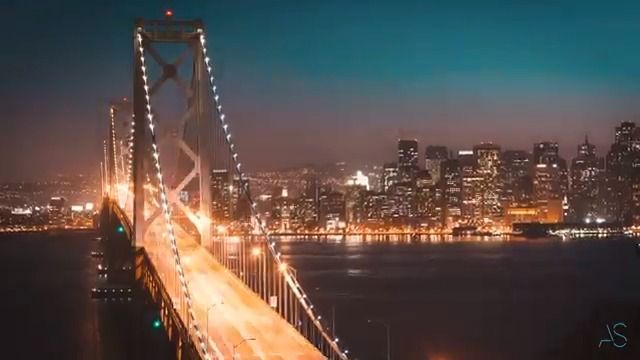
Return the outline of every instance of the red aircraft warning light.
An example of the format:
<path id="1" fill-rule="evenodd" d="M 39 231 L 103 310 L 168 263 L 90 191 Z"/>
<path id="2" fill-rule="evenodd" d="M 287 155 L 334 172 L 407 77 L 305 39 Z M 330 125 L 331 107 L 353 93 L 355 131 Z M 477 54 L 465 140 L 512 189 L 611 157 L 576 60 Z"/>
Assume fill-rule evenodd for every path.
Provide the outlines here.
<path id="1" fill-rule="evenodd" d="M 171 10 L 166 10 L 165 12 L 165 16 L 168 17 L 172 17 L 173 15 L 173 11 Z"/>

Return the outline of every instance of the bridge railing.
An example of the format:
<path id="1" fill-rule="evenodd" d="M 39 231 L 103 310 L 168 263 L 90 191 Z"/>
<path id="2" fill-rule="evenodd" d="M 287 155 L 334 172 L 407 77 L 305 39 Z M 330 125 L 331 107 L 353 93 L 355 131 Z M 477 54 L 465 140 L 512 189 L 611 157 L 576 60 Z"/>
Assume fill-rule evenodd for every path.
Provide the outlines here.
<path id="1" fill-rule="evenodd" d="M 168 336 L 170 341 L 175 345 L 176 351 L 176 358 L 186 360 L 191 360 L 202 359 L 198 350 L 190 334 L 189 327 L 184 322 L 178 310 L 173 302 L 172 298 L 156 268 L 145 249 L 141 247 L 136 249 L 136 279 L 141 282 L 142 286 L 150 293 L 153 300 L 160 309 L 160 318 Z"/>
<path id="2" fill-rule="evenodd" d="M 131 239 L 133 235 L 133 226 L 131 222 L 126 214 L 120 207 L 117 202 L 117 200 L 107 197 L 103 198 L 103 205 L 101 206 L 108 208 L 110 213 L 116 216 L 120 223 L 123 227 L 128 239 Z"/>

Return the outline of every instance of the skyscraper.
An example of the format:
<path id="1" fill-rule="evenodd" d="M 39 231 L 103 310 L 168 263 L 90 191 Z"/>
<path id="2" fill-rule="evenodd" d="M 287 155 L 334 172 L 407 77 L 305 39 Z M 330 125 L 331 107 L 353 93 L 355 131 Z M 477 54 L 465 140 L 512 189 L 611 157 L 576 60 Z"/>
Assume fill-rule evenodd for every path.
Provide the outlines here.
<path id="1" fill-rule="evenodd" d="M 343 193 L 333 192 L 322 193 L 320 197 L 319 210 L 320 226 L 322 227 L 335 229 L 343 222 L 346 220 L 345 211 L 345 199 Z"/>
<path id="2" fill-rule="evenodd" d="M 391 217 L 388 200 L 387 198 L 387 194 L 383 193 L 371 192 L 367 192 L 365 199 L 364 207 L 364 211 L 367 223 L 371 226 L 378 226 L 382 225 L 383 221 L 385 222 Z"/>
<path id="3" fill-rule="evenodd" d="M 558 222 L 563 221 L 563 216 L 562 203 L 568 192 L 568 172 L 566 160 L 559 157 L 557 142 L 541 142 L 534 145 L 533 152 L 533 169 L 534 173 L 533 178 L 533 199 L 540 215 L 540 220 L 544 222 Z"/>
<path id="4" fill-rule="evenodd" d="M 212 171 L 211 182 L 211 191 L 212 207 L 211 212 L 212 220 L 218 222 L 225 222 L 231 220 L 231 193 L 232 189 L 230 175 L 228 171 L 224 169 L 215 169 Z"/>
<path id="5" fill-rule="evenodd" d="M 49 214 L 49 225 L 61 226 L 65 224 L 66 210 L 66 206 L 67 200 L 63 197 L 57 196 L 50 199 L 48 210 Z"/>
<path id="6" fill-rule="evenodd" d="M 638 141 L 638 129 L 635 123 L 631 122 L 625 121 L 615 128 L 615 132 L 614 143 L 617 144 L 624 144 L 629 145 Z"/>
<path id="7" fill-rule="evenodd" d="M 558 162 L 559 154 L 559 147 L 557 142 L 544 141 L 534 144 L 533 153 L 533 165 L 543 164 L 552 164 Z"/>
<path id="8" fill-rule="evenodd" d="M 463 150 L 458 152 L 458 159 L 460 171 L 461 183 L 461 219 L 467 224 L 473 224 L 478 222 L 482 217 L 480 202 L 480 194 L 481 184 L 483 177 L 476 173 L 477 161 L 473 150 Z"/>
<path id="9" fill-rule="evenodd" d="M 249 188 L 249 179 L 245 177 L 241 179 L 237 174 L 233 179 L 230 190 L 231 200 L 231 219 L 235 221 L 249 220 L 251 215 L 250 203 L 245 193 Z"/>
<path id="10" fill-rule="evenodd" d="M 596 156 L 596 149 L 595 145 L 589 143 L 588 138 L 585 138 L 585 142 L 577 147 L 577 156 L 572 160 L 570 172 L 571 174 L 571 187 L 569 199 L 570 211 L 570 219 L 577 222 L 586 219 L 592 220 L 604 216 L 598 209 L 598 196 L 601 179 L 601 172 L 603 160 Z"/>
<path id="11" fill-rule="evenodd" d="M 401 182 L 408 181 L 413 178 L 418 169 L 418 144 L 417 140 L 408 140 L 398 139 L 398 173 L 401 179 Z"/>
<path id="12" fill-rule="evenodd" d="M 288 196 L 288 192 L 286 188 L 278 189 L 272 198 L 272 205 L 271 216 L 272 222 L 271 227 L 283 232 L 290 230 L 296 222 L 294 219 L 296 214 L 295 211 L 294 200 Z"/>
<path id="13" fill-rule="evenodd" d="M 503 213 L 503 207 L 501 203 L 501 199 L 503 184 L 501 176 L 501 151 L 500 147 L 491 143 L 474 146 L 474 156 L 477 162 L 476 167 L 476 173 L 481 179 L 477 195 L 480 208 L 481 218 L 495 220 L 502 217 Z"/>
<path id="14" fill-rule="evenodd" d="M 607 155 L 606 164 L 606 177 L 605 184 L 607 192 L 604 200 L 608 219 L 614 221 L 619 221 L 629 224 L 640 222 L 640 131 L 633 122 L 624 122 L 616 128 L 614 141 Z"/>
<path id="15" fill-rule="evenodd" d="M 396 163 L 387 163 L 383 165 L 382 184 L 382 192 L 388 192 L 393 185 L 398 181 L 398 167 Z"/>
<path id="16" fill-rule="evenodd" d="M 434 183 L 439 183 L 441 179 L 442 165 L 443 161 L 448 158 L 448 152 L 447 147 L 443 146 L 427 146 L 425 152 L 425 168 L 429 173 Z"/>
<path id="17" fill-rule="evenodd" d="M 345 204 L 345 218 L 347 225 L 356 225 L 364 223 L 366 220 L 365 205 L 367 190 L 366 186 L 354 183 L 354 184 L 345 186 L 344 202 Z"/>
<path id="18" fill-rule="evenodd" d="M 458 159 L 448 159 L 443 162 L 442 167 L 442 171 L 443 181 L 442 181 L 444 201 L 444 226 L 451 227 L 459 221 L 461 217 L 461 210 L 462 202 L 461 193 L 462 185 L 460 165 Z"/>
<path id="19" fill-rule="evenodd" d="M 427 170 L 422 170 L 417 173 L 416 180 L 416 200 L 417 198 L 416 214 L 422 225 L 426 225 L 432 228 L 437 227 L 441 227 L 443 223 L 443 204 L 442 187 L 435 184 L 431 176 Z"/>
<path id="20" fill-rule="evenodd" d="M 533 180 L 531 176 L 531 165 L 530 154 L 524 150 L 508 150 L 503 152 L 502 159 L 504 185 L 502 198 L 505 203 L 510 206 L 525 206 L 530 205 L 532 199 L 533 187 Z"/>

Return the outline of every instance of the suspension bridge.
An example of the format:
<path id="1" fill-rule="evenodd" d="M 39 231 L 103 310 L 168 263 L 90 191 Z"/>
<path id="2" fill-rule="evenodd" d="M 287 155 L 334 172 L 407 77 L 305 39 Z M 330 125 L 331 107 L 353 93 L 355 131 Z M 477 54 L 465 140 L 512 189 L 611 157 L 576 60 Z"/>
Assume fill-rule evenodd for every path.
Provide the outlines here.
<path id="1" fill-rule="evenodd" d="M 250 191 L 248 179 L 243 172 L 228 120 L 225 116 L 202 20 L 174 20 L 172 12 L 166 12 L 166 18 L 158 20 L 136 19 L 133 30 L 133 97 L 111 102 L 109 109 L 109 132 L 104 148 L 103 185 L 104 201 L 103 212 L 118 218 L 118 229 L 130 249 L 143 249 L 157 280 L 153 290 L 164 295 L 163 314 L 174 314 L 173 322 L 182 323 L 184 342 L 191 344 L 200 359 L 348 359 L 348 352 L 318 313 L 297 279 L 296 270 L 283 261 L 277 241 L 270 236 Z M 161 110 L 164 100 L 157 94 L 170 79 L 176 84 L 184 106 L 179 115 L 168 115 Z M 213 174 L 223 177 L 227 196 L 221 199 L 218 191 L 212 191 Z M 158 47 L 178 47 L 180 55 L 172 62 L 166 61 Z M 110 267 L 131 267 L 112 261 Z M 240 215 L 229 216 L 230 208 Z M 166 328 L 171 321 L 163 318 Z"/>

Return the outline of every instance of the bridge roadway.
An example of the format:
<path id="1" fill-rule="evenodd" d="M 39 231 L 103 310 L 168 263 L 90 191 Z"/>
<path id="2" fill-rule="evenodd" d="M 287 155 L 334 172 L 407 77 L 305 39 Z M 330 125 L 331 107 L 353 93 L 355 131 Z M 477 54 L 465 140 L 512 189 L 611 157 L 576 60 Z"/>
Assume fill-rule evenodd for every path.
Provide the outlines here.
<path id="1" fill-rule="evenodd" d="M 192 240 L 190 236 L 176 228 L 176 235 L 183 268 L 194 306 L 199 327 L 207 334 L 207 309 L 209 309 L 209 349 L 214 358 L 223 359 L 233 359 L 235 346 L 235 360 L 316 360 L 327 359 L 294 328 L 240 280 L 219 264 L 207 250 Z M 144 244 L 161 274 L 173 266 L 169 246 L 160 244 L 156 241 L 148 241 Z M 148 236 L 158 236 L 162 233 L 161 226 L 151 226 Z M 171 290 L 171 284 L 164 284 Z M 256 340 L 242 342 L 249 338 Z M 164 281 L 172 282 L 172 278 Z"/>

